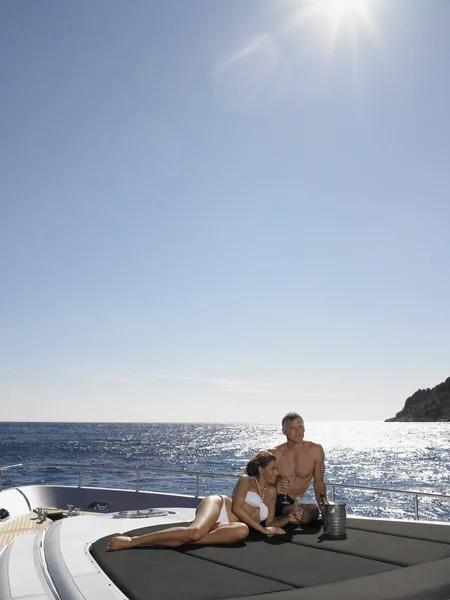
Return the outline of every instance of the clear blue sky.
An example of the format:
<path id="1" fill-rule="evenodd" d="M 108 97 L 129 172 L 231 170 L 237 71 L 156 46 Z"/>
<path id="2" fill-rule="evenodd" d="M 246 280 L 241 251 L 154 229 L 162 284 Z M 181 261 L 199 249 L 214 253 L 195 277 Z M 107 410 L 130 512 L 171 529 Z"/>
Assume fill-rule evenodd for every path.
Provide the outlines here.
<path id="1" fill-rule="evenodd" d="M 0 395 L 2 420 L 235 421 L 274 422 L 291 409 L 310 420 L 381 420 L 394 415 L 417 388 L 432 386 L 450 376 L 450 179 L 449 168 L 450 142 L 450 2 L 443 0 L 311 0 L 198 0 L 61 2 L 24 0 L 0 3 Z"/>

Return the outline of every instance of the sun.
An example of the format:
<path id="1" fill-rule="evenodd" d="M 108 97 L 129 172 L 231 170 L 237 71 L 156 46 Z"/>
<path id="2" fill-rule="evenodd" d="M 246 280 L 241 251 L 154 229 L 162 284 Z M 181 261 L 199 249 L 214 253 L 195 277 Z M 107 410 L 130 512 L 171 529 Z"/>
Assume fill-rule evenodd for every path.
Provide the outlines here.
<path id="1" fill-rule="evenodd" d="M 362 0 L 315 0 L 313 5 L 317 11 L 321 12 L 335 22 L 347 18 L 353 17 L 360 18 L 365 16 L 367 11 L 366 7 L 367 3 Z"/>
<path id="2" fill-rule="evenodd" d="M 311 0 L 308 5 L 310 10 L 314 13 L 322 15 L 328 19 L 333 29 L 338 29 L 346 22 L 351 22 L 363 25 L 368 29 L 373 29 L 373 22 L 370 10 L 370 0 Z"/>
<path id="3" fill-rule="evenodd" d="M 347 37 L 359 31 L 367 33 L 374 38 L 378 38 L 378 30 L 373 12 L 377 0 L 285 0 L 294 8 L 287 22 L 291 29 L 297 30 L 303 26 L 308 27 L 313 22 L 323 22 L 328 24 L 328 44 L 331 52 L 333 52 L 338 43 L 338 39 Z"/>

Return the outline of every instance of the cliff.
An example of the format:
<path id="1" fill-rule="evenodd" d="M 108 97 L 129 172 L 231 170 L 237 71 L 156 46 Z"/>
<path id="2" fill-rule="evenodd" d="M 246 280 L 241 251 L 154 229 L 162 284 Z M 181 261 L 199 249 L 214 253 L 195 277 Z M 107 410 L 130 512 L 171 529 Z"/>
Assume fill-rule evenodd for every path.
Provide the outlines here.
<path id="1" fill-rule="evenodd" d="M 388 422 L 430 422 L 439 421 L 450 422 L 450 377 L 443 382 L 432 388 L 418 390 L 406 400 L 404 408 L 393 417 L 385 420 Z"/>

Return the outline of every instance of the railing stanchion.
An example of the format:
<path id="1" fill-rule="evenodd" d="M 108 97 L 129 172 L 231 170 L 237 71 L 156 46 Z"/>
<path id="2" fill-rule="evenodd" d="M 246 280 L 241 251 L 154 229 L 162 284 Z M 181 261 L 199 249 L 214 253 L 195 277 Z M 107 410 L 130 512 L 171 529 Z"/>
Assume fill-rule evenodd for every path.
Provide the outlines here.
<path id="1" fill-rule="evenodd" d="M 82 488 L 82 479 L 83 471 L 83 467 L 84 466 L 80 465 L 79 470 L 79 488 Z"/>
<path id="2" fill-rule="evenodd" d="M 331 485 L 331 501 L 334 502 L 335 500 L 335 486 L 333 485 Z"/>
<path id="3" fill-rule="evenodd" d="M 415 520 L 419 520 L 419 515 L 418 496 L 416 493 L 414 496 L 414 504 Z"/>
<path id="4" fill-rule="evenodd" d="M 140 490 L 140 478 L 141 472 L 139 468 L 137 470 L 137 477 L 136 488 L 136 492 L 139 492 Z"/>
<path id="5" fill-rule="evenodd" d="M 196 476 L 196 484 L 195 497 L 197 498 L 199 495 L 199 474 L 197 471 Z"/>

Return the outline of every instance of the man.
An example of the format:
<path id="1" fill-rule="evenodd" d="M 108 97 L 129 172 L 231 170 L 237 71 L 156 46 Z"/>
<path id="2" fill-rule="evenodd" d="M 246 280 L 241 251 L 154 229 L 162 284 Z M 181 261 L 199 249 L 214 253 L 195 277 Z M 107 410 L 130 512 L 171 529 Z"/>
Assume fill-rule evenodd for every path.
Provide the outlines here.
<path id="1" fill-rule="evenodd" d="M 279 478 L 277 484 L 277 495 L 276 516 L 294 509 L 294 497 L 304 495 L 313 477 L 314 477 L 314 489 L 316 498 L 319 505 L 323 503 L 320 494 L 326 494 L 326 487 L 324 481 L 324 453 L 321 445 L 304 439 L 305 426 L 302 417 L 293 412 L 286 414 L 282 421 L 282 431 L 288 440 L 270 451 L 277 457 L 277 466 L 279 473 Z M 302 504 L 303 510 L 300 522 L 306 524 L 316 520 L 319 515 L 318 506 L 314 504 Z"/>

